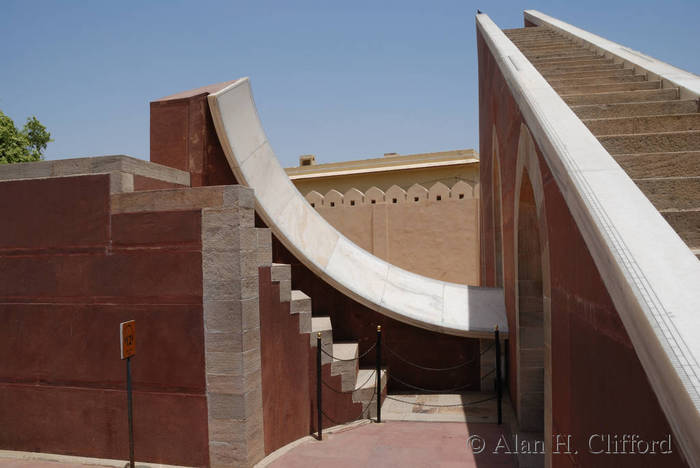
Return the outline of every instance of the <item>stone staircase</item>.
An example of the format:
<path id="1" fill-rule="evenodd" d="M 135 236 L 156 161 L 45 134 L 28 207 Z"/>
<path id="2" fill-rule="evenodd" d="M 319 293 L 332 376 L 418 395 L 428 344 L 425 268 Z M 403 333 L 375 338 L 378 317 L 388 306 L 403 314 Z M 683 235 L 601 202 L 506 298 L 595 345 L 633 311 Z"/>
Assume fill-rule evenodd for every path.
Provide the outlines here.
<path id="1" fill-rule="evenodd" d="M 357 342 L 342 342 L 334 343 L 333 338 L 333 330 L 330 317 L 324 316 L 316 317 L 312 316 L 312 307 L 311 298 L 301 291 L 291 289 L 291 266 L 287 264 L 271 263 L 271 280 L 280 284 L 280 302 L 290 302 L 290 313 L 299 317 L 299 334 L 309 334 L 309 345 L 315 350 L 317 343 L 317 334 L 321 333 L 321 348 L 329 354 L 321 353 L 323 367 L 330 366 L 330 377 L 336 377 L 327 383 L 339 391 L 347 392 L 347 396 L 352 398 L 352 403 L 361 404 L 361 412 L 364 418 L 376 417 L 376 400 L 374 396 L 376 385 L 376 378 L 374 369 L 359 369 L 359 361 L 355 360 L 359 354 L 359 346 Z M 385 395 L 387 382 L 386 369 L 381 371 L 381 398 Z M 328 388 L 324 386 L 324 402 L 329 398 L 335 397 Z M 324 411 L 329 412 L 324 404 Z M 336 359 L 332 359 L 328 354 L 332 355 Z M 325 421 L 324 426 L 329 422 Z"/>
<path id="2" fill-rule="evenodd" d="M 681 99 L 678 88 L 664 87 L 660 81 L 650 80 L 647 76 L 590 50 L 551 29 L 543 27 L 528 27 L 503 31 L 531 62 L 633 180 L 695 254 L 700 259 L 700 100 Z"/>

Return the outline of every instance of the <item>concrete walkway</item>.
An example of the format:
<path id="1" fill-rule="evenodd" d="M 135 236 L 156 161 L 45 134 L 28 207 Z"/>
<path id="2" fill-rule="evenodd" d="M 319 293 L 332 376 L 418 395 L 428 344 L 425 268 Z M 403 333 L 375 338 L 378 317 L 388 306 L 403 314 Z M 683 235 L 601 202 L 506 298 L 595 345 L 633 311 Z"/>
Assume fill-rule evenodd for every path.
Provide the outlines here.
<path id="1" fill-rule="evenodd" d="M 293 448 L 266 466 L 275 468 L 350 467 L 429 467 L 454 468 L 475 467 L 481 468 L 498 467 L 513 467 L 517 466 L 513 456 L 502 454 L 493 455 L 493 449 L 496 445 L 504 427 L 493 424 L 454 422 L 436 422 L 391 421 L 380 424 L 370 423 L 325 435 L 323 441 L 309 440 Z M 476 454 L 468 445 L 469 436 L 479 436 L 486 444 L 486 449 L 480 454 Z"/>

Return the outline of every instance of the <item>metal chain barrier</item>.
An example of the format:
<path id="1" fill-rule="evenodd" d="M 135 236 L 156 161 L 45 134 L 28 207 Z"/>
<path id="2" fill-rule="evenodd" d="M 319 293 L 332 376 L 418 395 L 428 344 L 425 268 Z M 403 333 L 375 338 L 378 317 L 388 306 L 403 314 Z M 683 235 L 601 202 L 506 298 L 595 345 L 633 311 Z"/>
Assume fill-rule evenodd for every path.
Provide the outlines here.
<path id="1" fill-rule="evenodd" d="M 361 359 L 368 355 L 375 347 L 376 346 L 376 342 L 362 354 L 355 358 L 345 359 L 339 358 L 329 353 L 321 347 L 321 352 L 326 355 L 330 357 L 334 360 L 345 362 L 356 361 Z"/>
<path id="2" fill-rule="evenodd" d="M 461 404 L 430 404 L 418 402 L 413 402 L 396 398 L 389 395 L 387 395 L 386 398 L 394 401 L 412 405 L 416 405 L 428 407 L 436 407 L 440 408 L 445 407 L 465 407 L 489 401 L 496 399 L 496 397 L 491 397 L 484 399 Z"/>
<path id="3" fill-rule="evenodd" d="M 451 393 L 459 390 L 463 390 L 474 385 L 473 383 L 472 383 L 449 389 L 434 390 L 416 386 L 403 381 L 397 377 L 393 375 L 389 374 L 388 378 L 396 381 L 399 383 L 412 389 L 429 393 Z"/>
<path id="4" fill-rule="evenodd" d="M 329 385 L 325 380 L 322 380 L 322 384 L 326 387 L 330 389 L 332 391 L 338 394 L 351 394 L 362 389 L 374 376 L 375 374 L 374 370 L 365 381 L 363 384 L 353 390 L 347 391 L 338 390 Z"/>
<path id="5" fill-rule="evenodd" d="M 431 371 L 449 371 L 458 369 L 474 363 L 479 358 L 489 351 L 493 348 L 493 344 L 483 351 L 476 357 L 453 366 L 441 368 L 435 368 L 421 365 L 411 361 L 405 358 L 400 355 L 390 347 L 385 344 L 386 349 L 393 355 L 405 363 L 422 370 Z"/>
<path id="6" fill-rule="evenodd" d="M 367 419 L 365 417 L 368 413 L 375 398 L 377 394 L 376 387 L 371 397 L 364 410 L 360 413 L 360 417 L 356 418 L 355 420 Z M 342 425 L 348 423 L 339 422 L 327 414 L 321 408 L 321 414 L 326 418 L 332 423 L 336 425 Z M 332 389 L 338 393 L 353 393 L 351 392 L 337 392 L 336 390 Z"/>
<path id="7" fill-rule="evenodd" d="M 377 422 L 381 422 L 381 350 L 382 346 L 381 327 L 377 326 L 377 341 L 356 358 L 344 359 L 336 357 L 322 348 L 320 331 L 317 335 L 317 410 L 318 438 L 322 441 L 323 416 L 336 425 L 342 424 L 329 416 L 322 410 L 322 387 L 324 386 L 337 394 L 353 394 L 357 391 L 364 388 L 374 377 L 375 384 L 372 396 L 366 407 L 361 413 L 359 419 L 363 419 L 365 415 L 371 408 L 376 396 L 377 416 Z M 472 359 L 451 366 L 438 368 L 421 365 L 405 358 L 384 343 L 385 348 L 396 358 L 409 365 L 422 370 L 435 372 L 456 370 L 474 363 L 488 352 L 495 347 L 496 367 L 479 378 L 480 382 L 495 372 L 496 396 L 460 404 L 432 404 L 415 401 L 409 401 L 394 397 L 387 394 L 384 398 L 406 404 L 437 408 L 460 407 L 464 408 L 497 399 L 498 424 L 502 424 L 502 404 L 501 359 L 500 339 L 497 325 L 494 331 L 494 342 Z M 370 373 L 365 382 L 349 391 L 337 390 L 322 379 L 322 354 L 329 356 L 332 360 L 344 362 L 358 361 L 365 357 L 376 348 L 376 367 L 374 372 Z M 440 393 L 451 393 L 474 386 L 474 383 L 466 384 L 455 388 L 438 390 L 425 388 L 408 383 L 393 375 L 387 373 L 387 378 L 392 379 L 402 385 L 418 391 L 435 394 Z M 508 369 L 506 361 L 506 373 Z"/>

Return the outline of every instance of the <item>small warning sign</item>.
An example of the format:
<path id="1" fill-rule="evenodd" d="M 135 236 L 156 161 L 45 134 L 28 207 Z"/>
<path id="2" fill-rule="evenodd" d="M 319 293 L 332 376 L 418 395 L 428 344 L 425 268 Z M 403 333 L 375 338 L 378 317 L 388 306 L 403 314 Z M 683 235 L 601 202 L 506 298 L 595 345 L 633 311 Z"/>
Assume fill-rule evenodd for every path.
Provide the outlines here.
<path id="1" fill-rule="evenodd" d="M 135 355 L 135 320 L 120 323 L 121 354 L 121 359 L 126 359 Z"/>

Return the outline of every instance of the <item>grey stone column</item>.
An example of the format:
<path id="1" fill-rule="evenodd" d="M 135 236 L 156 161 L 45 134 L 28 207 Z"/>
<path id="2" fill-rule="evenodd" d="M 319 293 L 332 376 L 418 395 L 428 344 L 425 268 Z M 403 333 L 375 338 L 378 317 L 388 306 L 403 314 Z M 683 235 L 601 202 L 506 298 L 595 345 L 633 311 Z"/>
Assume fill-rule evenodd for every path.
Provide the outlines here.
<path id="1" fill-rule="evenodd" d="M 264 444 L 262 399 L 258 273 L 258 234 L 254 226 L 254 199 L 252 190 L 236 186 L 225 189 L 222 207 L 202 209 L 202 244 L 203 302 L 205 333 L 206 388 L 208 410 L 210 466 L 222 466 L 251 466 L 264 457 Z"/>

